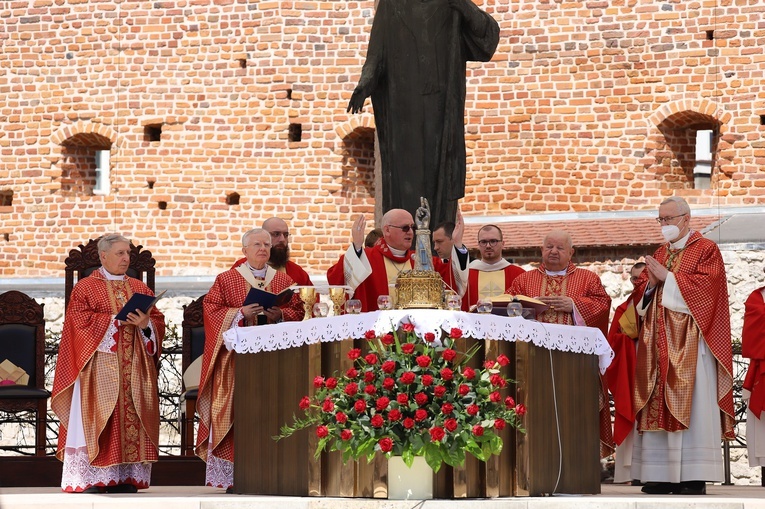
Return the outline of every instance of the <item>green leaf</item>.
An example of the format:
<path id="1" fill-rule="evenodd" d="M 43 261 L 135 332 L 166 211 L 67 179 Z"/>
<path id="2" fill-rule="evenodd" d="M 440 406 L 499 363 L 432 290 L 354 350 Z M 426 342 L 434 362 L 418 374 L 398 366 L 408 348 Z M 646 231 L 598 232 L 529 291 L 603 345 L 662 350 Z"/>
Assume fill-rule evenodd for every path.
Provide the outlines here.
<path id="1" fill-rule="evenodd" d="M 411 448 L 405 448 L 402 452 L 401 456 L 403 461 L 407 466 L 407 467 L 411 468 L 415 456 L 412 451 Z"/>

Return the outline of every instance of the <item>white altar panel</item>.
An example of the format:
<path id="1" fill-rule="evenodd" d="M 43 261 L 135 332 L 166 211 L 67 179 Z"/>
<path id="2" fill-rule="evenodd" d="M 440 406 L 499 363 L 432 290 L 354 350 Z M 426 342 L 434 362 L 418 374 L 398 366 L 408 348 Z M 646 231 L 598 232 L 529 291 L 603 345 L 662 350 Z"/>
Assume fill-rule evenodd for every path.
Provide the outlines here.
<path id="1" fill-rule="evenodd" d="M 615 354 L 600 330 L 596 328 L 543 323 L 518 317 L 511 318 L 492 314 L 467 313 L 460 311 L 421 309 L 392 310 L 319 318 L 298 322 L 284 322 L 277 324 L 232 328 L 223 334 L 226 347 L 238 353 L 253 353 L 286 349 L 321 342 L 330 342 L 363 337 L 366 331 L 373 330 L 379 335 L 392 331 L 404 323 L 414 324 L 417 337 L 422 338 L 426 332 L 432 332 L 439 338 L 442 331 L 449 332 L 451 328 L 461 328 L 463 336 L 479 339 L 528 342 L 546 349 L 598 355 L 600 372 L 604 374 Z"/>

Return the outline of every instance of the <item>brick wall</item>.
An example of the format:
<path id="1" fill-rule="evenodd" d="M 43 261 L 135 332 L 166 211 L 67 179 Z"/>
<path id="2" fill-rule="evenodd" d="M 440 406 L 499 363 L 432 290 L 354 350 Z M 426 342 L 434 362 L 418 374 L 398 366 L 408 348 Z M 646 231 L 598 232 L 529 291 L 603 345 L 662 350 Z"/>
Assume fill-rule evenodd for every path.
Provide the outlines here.
<path id="1" fill-rule="evenodd" d="M 353 213 L 374 214 L 374 123 L 369 102 L 362 115 L 351 117 L 344 111 L 363 64 L 374 1 L 306 1 L 184 0 L 160 1 L 10 0 L 0 4 L 0 187 L 5 205 L 0 206 L 0 277 L 61 277 L 68 249 L 107 231 L 121 231 L 156 255 L 159 275 L 218 273 L 239 256 L 240 233 L 273 214 L 291 223 L 293 256 L 313 273 L 325 270 L 347 245 Z M 663 196 L 679 192 L 695 207 L 765 204 L 765 152 L 760 115 L 765 115 L 765 90 L 762 85 L 765 62 L 765 3 L 755 0 L 736 2 L 613 1 L 569 2 L 500 0 L 479 3 L 501 23 L 501 42 L 492 62 L 469 64 L 466 111 L 468 160 L 467 195 L 462 206 L 467 216 L 550 212 L 654 209 Z M 720 131 L 711 190 L 694 190 L 688 174 L 688 128 L 714 128 Z M 95 150 L 104 144 L 111 146 L 111 195 L 93 196 Z M 146 126 L 162 126 L 160 141 L 149 141 Z M 289 141 L 290 123 L 302 126 L 301 141 Z M 232 192 L 241 195 L 237 206 L 225 203 Z"/>

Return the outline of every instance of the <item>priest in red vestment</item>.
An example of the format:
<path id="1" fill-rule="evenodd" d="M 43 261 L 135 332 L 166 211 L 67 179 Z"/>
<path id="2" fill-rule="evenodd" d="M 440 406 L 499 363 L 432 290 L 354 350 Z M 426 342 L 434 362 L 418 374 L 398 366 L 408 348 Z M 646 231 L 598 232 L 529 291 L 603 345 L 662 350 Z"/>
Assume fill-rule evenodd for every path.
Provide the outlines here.
<path id="1" fill-rule="evenodd" d="M 469 265 L 467 290 L 462 301 L 462 310 L 467 311 L 480 300 L 498 296 L 505 293 L 516 276 L 525 272 L 522 268 L 510 263 L 502 257 L 503 237 L 500 228 L 494 225 L 484 225 L 477 234 L 479 250 L 481 254 L 481 259 L 472 261 Z"/>
<path id="2" fill-rule="evenodd" d="M 415 233 L 415 227 L 412 216 L 408 211 L 401 209 L 392 209 L 383 215 L 382 224 L 383 238 L 378 240 L 373 248 L 364 247 L 365 218 L 362 214 L 355 220 L 352 229 L 352 244 L 338 262 L 327 271 L 328 284 L 349 286 L 354 292 L 353 298 L 361 300 L 363 312 L 378 310 L 377 299 L 379 295 L 391 295 L 398 274 L 404 270 L 411 270 L 414 266 L 412 243 Z M 441 275 L 447 287 L 453 290 L 461 296 L 464 292 L 467 275 L 467 249 L 461 244 L 464 227 L 461 215 L 458 211 L 456 225 L 452 237 L 455 245 L 450 262 L 446 263 L 436 256 L 432 257 L 434 269 Z"/>
<path id="3" fill-rule="evenodd" d="M 262 229 L 266 231 L 271 235 L 272 243 L 268 264 L 278 271 L 286 274 L 299 286 L 313 286 L 311 279 L 305 270 L 297 264 L 290 260 L 289 238 L 290 234 L 289 229 L 286 222 L 280 218 L 276 217 L 272 217 L 265 220 L 262 225 Z M 233 269 L 246 262 L 246 256 L 234 262 Z"/>
<path id="4" fill-rule="evenodd" d="M 646 258 L 646 268 L 635 290 L 641 297 L 636 311 L 644 317 L 639 336 L 633 406 L 637 416 L 638 432 L 633 449 L 632 477 L 645 483 L 642 492 L 652 494 L 706 494 L 705 481 L 723 481 L 723 468 L 720 439 L 734 439 L 734 421 L 731 335 L 727 283 L 723 260 L 717 245 L 690 228 L 690 208 L 683 198 L 671 197 L 661 202 L 658 219 L 665 242 L 653 255 Z"/>
<path id="5" fill-rule="evenodd" d="M 577 268 L 571 261 L 574 251 L 572 239 L 567 232 L 555 230 L 549 233 L 545 238 L 541 249 L 542 263 L 538 268 L 516 276 L 507 293 L 536 298 L 548 304 L 549 308 L 538 314 L 537 318 L 540 322 L 595 327 L 600 329 L 606 336 L 611 300 L 598 276 L 589 270 Z M 605 380 L 601 376 L 600 409 L 601 458 L 609 455 L 613 450 L 613 444 L 610 414 Z"/>
<path id="6" fill-rule="evenodd" d="M 233 467 L 234 455 L 233 438 L 234 358 L 234 353 L 226 349 L 223 343 L 223 333 L 233 327 L 301 320 L 304 316 L 304 308 L 298 292 L 294 293 L 290 301 L 279 307 L 265 309 L 257 303 L 243 306 L 246 297 L 251 288 L 256 287 L 274 293 L 279 293 L 294 285 L 294 281 L 286 274 L 277 271 L 268 265 L 271 245 L 271 235 L 263 229 L 254 229 L 244 234 L 242 241 L 246 262 L 219 275 L 204 300 L 203 309 L 205 332 L 205 342 L 197 403 L 197 409 L 200 419 L 195 452 L 206 462 L 206 485 L 230 489 L 233 485 Z"/>
<path id="7" fill-rule="evenodd" d="M 765 427 L 762 412 L 765 407 L 765 287 L 761 287 L 751 293 L 745 303 L 745 310 L 742 334 L 742 355 L 750 360 L 744 384 L 744 400 L 748 399 L 746 429 L 746 441 L 750 466 L 765 466 Z"/>
<path id="8" fill-rule="evenodd" d="M 153 306 L 147 314 L 139 310 L 128 313 L 126 321 L 116 321 L 115 317 L 134 293 L 154 295 L 143 282 L 125 275 L 130 263 L 130 242 L 124 236 L 111 234 L 101 238 L 98 243 L 98 252 L 102 266 L 74 286 L 66 312 L 55 372 L 51 408 L 60 420 L 56 457 L 63 461 L 62 490 L 69 492 L 93 492 L 132 493 L 150 486 L 151 464 L 158 460 L 159 414 L 157 375 L 157 362 L 165 332 L 164 316 Z"/>

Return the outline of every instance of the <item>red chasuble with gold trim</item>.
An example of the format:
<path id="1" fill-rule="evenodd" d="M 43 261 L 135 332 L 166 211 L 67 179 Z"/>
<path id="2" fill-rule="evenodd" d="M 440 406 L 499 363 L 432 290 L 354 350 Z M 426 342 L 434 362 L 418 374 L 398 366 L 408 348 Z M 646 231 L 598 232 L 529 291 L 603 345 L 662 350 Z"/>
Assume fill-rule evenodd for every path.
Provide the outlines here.
<path id="1" fill-rule="evenodd" d="M 751 359 L 743 387 L 751 392 L 749 408 L 758 418 L 762 418 L 761 413 L 765 405 L 765 300 L 763 296 L 764 286 L 751 293 L 746 302 L 742 335 L 742 356 Z"/>
<path id="2" fill-rule="evenodd" d="M 285 267 L 276 269 L 280 272 L 283 272 L 290 276 L 296 285 L 301 286 L 314 286 L 307 272 L 297 264 L 289 260 L 286 263 Z M 245 263 L 248 258 L 244 257 L 235 262 L 231 268 L 235 268 Z"/>
<path id="3" fill-rule="evenodd" d="M 217 457 L 232 462 L 234 457 L 233 440 L 233 407 L 235 355 L 223 345 L 223 333 L 231 328 L 233 321 L 240 309 L 251 286 L 236 269 L 231 269 L 218 276 L 204 300 L 205 345 L 201 370 L 197 406 L 200 420 L 195 453 L 207 462 L 209 440 L 212 441 L 213 454 Z M 303 304 L 297 292 L 288 303 L 281 307 L 284 321 L 300 321 L 304 315 Z M 274 293 L 279 293 L 295 283 L 287 274 L 274 271 L 274 275 L 270 282 L 264 289 Z M 209 437 L 212 425 L 213 436 Z"/>
<path id="4" fill-rule="evenodd" d="M 156 365 L 165 331 L 164 316 L 154 307 L 150 312 L 150 319 L 157 336 L 153 354 L 148 354 L 142 331 L 133 325 L 120 325 L 115 336 L 114 353 L 97 351 L 116 315 L 134 292 L 154 295 L 143 282 L 129 277 L 124 280 L 107 280 L 98 270 L 77 283 L 72 292 L 64 323 L 57 361 L 50 407 L 61 420 L 56 456 L 63 461 L 74 383 L 80 377 L 83 424 L 90 464 L 99 468 L 126 463 L 154 462 L 158 460 L 159 416 L 157 373 Z"/>
<path id="5" fill-rule="evenodd" d="M 633 394 L 633 405 L 638 415 L 639 431 L 654 430 L 677 431 L 687 429 L 689 423 L 699 341 L 702 336 L 716 360 L 717 370 L 717 399 L 721 414 L 723 438 L 732 439 L 736 437 L 733 428 L 734 421 L 731 335 L 727 283 L 724 264 L 719 249 L 713 241 L 704 238 L 699 232 L 692 232 L 685 248 L 670 251 L 668 244 L 662 245 L 653 256 L 671 271 L 691 315 L 673 311 L 662 306 L 664 285 L 658 286 L 645 316 L 638 346 L 635 390 Z M 645 270 L 636 286 L 636 292 L 642 295 L 647 282 L 647 274 Z"/>

